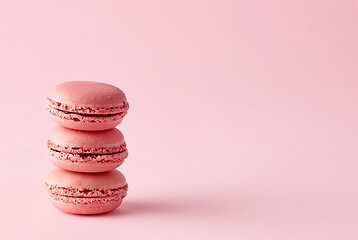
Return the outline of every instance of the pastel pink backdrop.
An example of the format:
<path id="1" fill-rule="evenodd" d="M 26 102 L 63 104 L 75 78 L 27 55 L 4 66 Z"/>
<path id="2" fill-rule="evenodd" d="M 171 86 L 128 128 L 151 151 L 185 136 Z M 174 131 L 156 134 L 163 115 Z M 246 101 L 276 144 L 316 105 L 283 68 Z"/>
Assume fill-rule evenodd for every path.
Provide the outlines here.
<path id="1" fill-rule="evenodd" d="M 357 104 L 358 98 L 358 28 L 357 1 L 257 1 L 185 1 L 19 1 L 1 0 L 0 5 L 0 42 L 1 166 L 0 231 L 1 239 L 83 239 L 83 235 L 90 239 L 108 238 L 115 239 L 279 239 L 285 240 L 356 239 L 358 234 L 358 150 Z M 131 106 L 129 113 L 119 128 L 124 133 L 131 155 L 120 168 L 129 182 L 129 193 L 121 208 L 109 214 L 83 217 L 62 213 L 51 206 L 43 184 L 47 174 L 53 167 L 45 157 L 45 137 L 53 125 L 45 110 L 45 98 L 52 87 L 60 82 L 81 79 L 107 82 L 118 86 L 126 92 Z"/>

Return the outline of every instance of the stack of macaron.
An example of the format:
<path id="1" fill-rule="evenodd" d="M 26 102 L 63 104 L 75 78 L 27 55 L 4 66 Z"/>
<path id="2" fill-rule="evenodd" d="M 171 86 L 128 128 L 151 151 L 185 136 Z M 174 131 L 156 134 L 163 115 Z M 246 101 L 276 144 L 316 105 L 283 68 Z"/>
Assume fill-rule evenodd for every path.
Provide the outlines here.
<path id="1" fill-rule="evenodd" d="M 85 81 L 74 81 L 58 84 L 51 92 L 47 100 L 47 108 L 51 118 L 58 124 L 50 131 L 47 141 L 47 151 L 50 162 L 58 167 L 48 175 L 45 185 L 50 195 L 51 203 L 57 208 L 68 213 L 81 214 L 96 214 L 108 212 L 120 206 L 122 200 L 127 194 L 128 187 L 125 177 L 116 168 L 122 164 L 128 153 L 123 134 L 115 127 L 122 121 L 129 107 L 125 94 L 117 87 L 105 83 Z"/>

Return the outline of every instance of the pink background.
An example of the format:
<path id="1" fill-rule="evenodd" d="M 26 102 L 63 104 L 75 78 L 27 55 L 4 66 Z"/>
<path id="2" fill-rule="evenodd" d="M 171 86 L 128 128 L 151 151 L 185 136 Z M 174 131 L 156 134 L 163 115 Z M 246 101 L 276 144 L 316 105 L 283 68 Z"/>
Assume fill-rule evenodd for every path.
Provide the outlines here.
<path id="1" fill-rule="evenodd" d="M 77 239 L 110 237 L 114 239 L 271 239 L 278 240 L 357 239 L 358 233 L 358 147 L 358 93 L 358 6 L 357 1 L 301 1 L 257 1 L 201 1 L 197 0 L 167 1 L 19 1 L 1 0 L 0 5 L 0 50 L 1 158 L 0 239 Z M 68 80 L 87 80 L 102 81 L 116 85 L 126 92 L 131 108 L 120 128 L 124 133 L 131 155 L 120 169 L 128 179 L 130 190 L 121 208 L 109 214 L 85 217 L 62 213 L 51 206 L 43 184 L 47 174 L 53 167 L 46 158 L 45 149 L 46 135 L 54 124 L 46 114 L 45 99 L 52 86 Z"/>

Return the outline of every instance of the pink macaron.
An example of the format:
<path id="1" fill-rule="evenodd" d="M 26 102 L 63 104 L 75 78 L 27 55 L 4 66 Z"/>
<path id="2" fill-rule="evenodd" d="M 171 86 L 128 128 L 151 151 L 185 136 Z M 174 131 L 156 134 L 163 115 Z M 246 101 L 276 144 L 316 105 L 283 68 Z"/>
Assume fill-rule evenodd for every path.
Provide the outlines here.
<path id="1" fill-rule="evenodd" d="M 55 126 L 49 133 L 47 141 L 47 149 L 49 160 L 56 166 L 67 170 L 81 172 L 104 172 L 114 169 L 122 164 L 124 160 L 128 155 L 128 151 L 125 143 L 123 134 L 116 128 L 102 131 L 83 131 L 75 130 L 59 126 Z"/>
<path id="2" fill-rule="evenodd" d="M 52 119 L 59 125 L 73 129 L 89 131 L 97 131 L 109 129 L 116 127 L 123 119 L 126 114 L 129 107 L 126 97 L 123 91 L 112 85 L 104 83 L 87 81 L 73 81 L 69 82 L 64 82 L 54 87 L 47 99 L 47 108 Z"/>
<path id="3" fill-rule="evenodd" d="M 121 205 L 123 199 L 127 194 L 128 186 L 125 177 L 117 170 L 101 173 L 81 173 L 68 171 L 56 168 L 48 175 L 45 185 L 49 192 L 51 203 L 57 208 L 65 212 L 76 214 L 97 214 L 109 212 Z"/>

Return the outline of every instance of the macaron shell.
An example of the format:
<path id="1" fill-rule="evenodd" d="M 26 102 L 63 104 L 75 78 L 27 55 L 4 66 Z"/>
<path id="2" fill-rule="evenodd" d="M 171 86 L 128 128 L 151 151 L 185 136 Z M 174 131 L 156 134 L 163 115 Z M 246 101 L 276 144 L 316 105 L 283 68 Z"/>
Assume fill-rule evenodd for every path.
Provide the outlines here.
<path id="1" fill-rule="evenodd" d="M 54 126 L 56 127 L 52 128 L 48 136 L 48 140 L 55 144 L 63 146 L 73 147 L 94 148 L 103 148 L 118 147 L 124 144 L 124 137 L 122 133 L 118 129 L 114 128 L 108 130 L 100 131 L 82 131 L 70 129 L 64 127 L 58 126 Z"/>
<path id="2" fill-rule="evenodd" d="M 126 180 L 123 174 L 117 170 L 112 170 L 107 172 L 99 173 L 85 173 L 68 171 L 58 168 L 56 168 L 50 172 L 47 178 L 46 183 L 49 185 L 56 185 L 60 187 L 72 188 L 85 189 L 109 189 L 121 187 L 126 185 Z"/>
<path id="3" fill-rule="evenodd" d="M 102 204 L 91 204 L 81 205 L 77 204 L 67 203 L 52 199 L 50 199 L 51 203 L 58 209 L 65 212 L 75 214 L 99 214 L 109 212 L 115 209 L 121 205 L 122 201 L 122 199 L 120 199 L 116 201 L 112 201 Z"/>
<path id="4" fill-rule="evenodd" d="M 53 205 L 62 211 L 75 214 L 98 214 L 108 212 L 120 206 L 123 198 L 127 195 L 128 186 L 125 177 L 118 170 L 114 170 L 103 173 L 83 173 L 67 171 L 58 168 L 53 170 L 52 170 L 48 176 L 45 184 L 50 194 L 50 200 Z M 85 197 L 82 195 L 91 193 L 89 191 L 94 191 L 94 193 L 99 194 L 105 193 L 108 191 L 107 195 L 103 196 Z M 59 188 L 64 188 L 65 190 L 64 194 L 59 194 Z"/>
<path id="5" fill-rule="evenodd" d="M 79 115 L 79 121 L 69 120 L 71 119 L 65 119 L 58 116 L 56 116 L 50 113 L 49 115 L 55 122 L 61 126 L 66 127 L 72 129 L 86 131 L 98 131 L 107 130 L 113 128 L 114 128 L 118 125 L 123 121 L 123 117 L 116 120 L 108 121 L 102 121 L 101 123 L 101 117 L 93 117 L 98 119 L 98 122 L 88 122 L 80 120 L 82 119 L 81 115 Z"/>
<path id="6" fill-rule="evenodd" d="M 103 108 L 110 107 L 123 106 L 127 101 L 126 97 L 123 91 L 116 87 L 112 85 L 104 83 L 88 81 L 72 81 L 68 82 L 64 82 L 54 87 L 51 92 L 49 98 L 54 101 L 76 107 L 84 107 Z"/>

